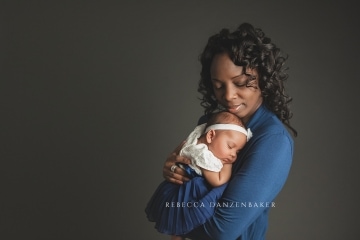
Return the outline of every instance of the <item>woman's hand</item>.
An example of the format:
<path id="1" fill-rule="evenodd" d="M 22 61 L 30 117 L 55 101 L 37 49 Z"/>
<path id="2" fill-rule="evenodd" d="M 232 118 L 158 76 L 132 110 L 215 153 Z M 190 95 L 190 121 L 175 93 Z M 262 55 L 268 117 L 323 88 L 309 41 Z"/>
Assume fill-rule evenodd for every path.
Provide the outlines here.
<path id="1" fill-rule="evenodd" d="M 168 156 L 164 164 L 163 171 L 163 176 L 166 180 L 170 182 L 179 184 L 183 184 L 184 181 L 188 181 L 189 179 L 186 172 L 181 168 L 177 166 L 176 167 L 176 163 L 190 164 L 190 160 L 187 158 L 180 156 L 179 153 L 181 149 L 185 142 L 184 140 L 169 156 Z"/>

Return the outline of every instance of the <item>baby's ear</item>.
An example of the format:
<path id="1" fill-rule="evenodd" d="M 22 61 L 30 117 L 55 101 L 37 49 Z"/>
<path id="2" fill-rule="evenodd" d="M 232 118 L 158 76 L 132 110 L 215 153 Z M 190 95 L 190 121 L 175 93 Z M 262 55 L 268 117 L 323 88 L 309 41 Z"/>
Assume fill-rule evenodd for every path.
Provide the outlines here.
<path id="1" fill-rule="evenodd" d="M 211 143 L 216 134 L 215 131 L 216 130 L 209 130 L 206 134 L 206 140 L 208 144 Z"/>

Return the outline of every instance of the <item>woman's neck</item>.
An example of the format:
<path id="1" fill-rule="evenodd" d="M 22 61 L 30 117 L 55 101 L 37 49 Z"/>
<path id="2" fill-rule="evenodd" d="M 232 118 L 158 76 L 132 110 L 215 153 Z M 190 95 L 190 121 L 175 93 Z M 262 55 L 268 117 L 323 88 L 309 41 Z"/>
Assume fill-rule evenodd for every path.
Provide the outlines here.
<path id="1" fill-rule="evenodd" d="M 262 104 L 263 100 L 261 97 L 258 103 L 257 103 L 255 108 L 248 114 L 242 118 L 241 119 L 246 126 L 247 124 L 250 119 L 259 108 Z"/>

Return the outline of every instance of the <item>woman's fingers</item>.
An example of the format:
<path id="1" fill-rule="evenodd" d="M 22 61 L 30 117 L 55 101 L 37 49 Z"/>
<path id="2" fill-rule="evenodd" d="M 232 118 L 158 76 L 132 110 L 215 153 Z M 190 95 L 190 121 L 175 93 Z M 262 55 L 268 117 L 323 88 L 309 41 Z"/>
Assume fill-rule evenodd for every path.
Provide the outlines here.
<path id="1" fill-rule="evenodd" d="M 166 180 L 172 182 L 172 183 L 183 184 L 184 181 L 189 181 L 189 178 L 186 177 L 187 173 L 182 168 L 178 167 L 175 168 L 174 171 L 171 171 L 170 169 L 171 167 L 169 168 L 165 166 L 164 165 L 163 171 L 163 175 Z"/>
<path id="2" fill-rule="evenodd" d="M 170 169 L 171 167 L 172 166 L 177 163 L 189 164 L 191 163 L 189 159 L 176 154 L 175 152 L 171 154 L 170 154 L 165 162 L 164 166 Z"/>
<path id="3" fill-rule="evenodd" d="M 185 142 L 185 141 L 175 148 L 173 152 L 169 155 L 164 164 L 163 171 L 163 177 L 167 180 L 171 182 L 181 184 L 185 181 L 188 181 L 189 179 L 185 170 L 176 165 L 178 163 L 189 164 L 190 160 L 186 158 L 179 155 L 179 153 L 181 149 Z"/>

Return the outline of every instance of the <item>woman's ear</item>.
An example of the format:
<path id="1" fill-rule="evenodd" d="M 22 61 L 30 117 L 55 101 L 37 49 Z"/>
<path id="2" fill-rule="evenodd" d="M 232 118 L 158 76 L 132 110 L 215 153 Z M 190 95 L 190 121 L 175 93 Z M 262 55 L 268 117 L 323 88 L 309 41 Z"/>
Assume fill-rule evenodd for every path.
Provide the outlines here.
<path id="1" fill-rule="evenodd" d="M 206 141 L 209 145 L 210 144 L 215 136 L 216 135 L 215 130 L 209 130 L 206 134 Z"/>

